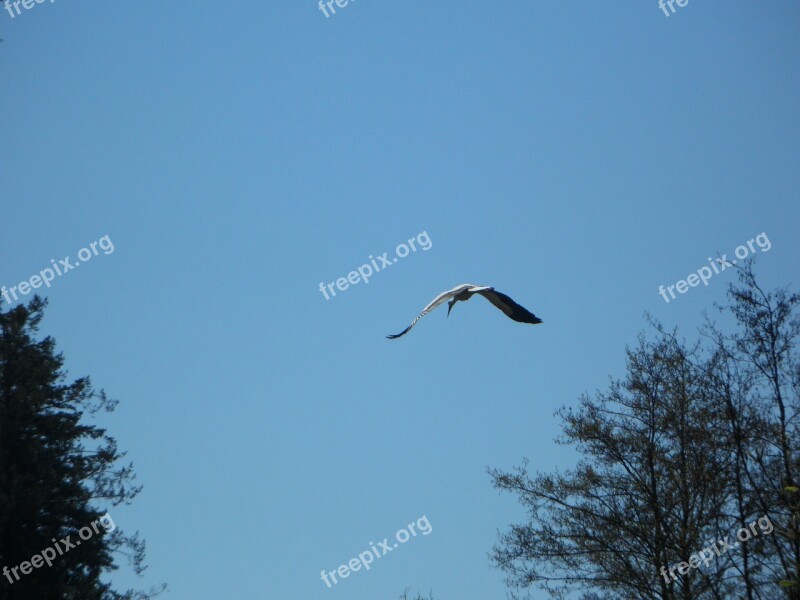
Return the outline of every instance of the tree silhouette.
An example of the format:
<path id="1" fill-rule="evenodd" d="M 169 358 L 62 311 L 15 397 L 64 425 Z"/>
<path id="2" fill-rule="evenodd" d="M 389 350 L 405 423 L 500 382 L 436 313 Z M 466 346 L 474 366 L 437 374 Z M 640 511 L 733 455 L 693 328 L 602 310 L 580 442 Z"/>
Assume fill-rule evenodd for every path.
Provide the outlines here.
<path id="1" fill-rule="evenodd" d="M 421 596 L 423 595 L 419 593 L 412 598 L 408 596 L 410 590 L 406 589 L 399 598 L 399 600 L 434 600 L 432 593 L 429 593 L 428 597 Z"/>
<path id="2" fill-rule="evenodd" d="M 800 364 L 795 351 L 800 325 L 796 312 L 800 297 L 785 290 L 762 292 L 749 264 L 739 268 L 739 285 L 731 286 L 728 305 L 721 308 L 735 317 L 735 331 L 725 335 L 715 323 L 707 321 L 701 341 L 690 347 L 652 320 L 657 337 L 653 342 L 640 335 L 638 346 L 627 350 L 627 374 L 623 380 L 613 380 L 607 392 L 583 396 L 575 409 L 562 408 L 563 436 L 558 442 L 575 447 L 584 457 L 572 471 L 529 475 L 526 461 L 514 471 L 489 470 L 496 488 L 515 494 L 528 511 L 529 521 L 502 533 L 492 557 L 504 572 L 516 598 L 536 587 L 558 599 L 578 591 L 585 600 L 628 599 L 794 598 L 800 557 L 792 491 L 797 480 Z M 762 518 L 765 528 L 717 554 L 717 542 Z M 707 548 L 715 555 L 700 563 L 700 552 Z M 779 535 L 772 535 L 766 523 L 773 524 Z"/>
<path id="3" fill-rule="evenodd" d="M 5 567 L 0 583 L 0 600 L 56 599 L 97 600 L 131 600 L 147 598 L 163 590 L 165 585 L 146 593 L 131 590 L 121 593 L 100 580 L 102 575 L 118 568 L 112 555 L 117 551 L 127 555 L 135 571 L 140 574 L 144 569 L 145 544 L 136 534 L 125 536 L 105 509 L 130 502 L 142 488 L 133 485 L 134 473 L 131 464 L 119 465 L 125 453 L 118 450 L 115 440 L 104 429 L 87 423 L 88 418 L 101 411 L 112 411 L 117 403 L 100 391 L 94 390 L 87 376 L 67 383 L 63 367 L 64 361 L 51 338 L 36 339 L 46 302 L 36 296 L 27 306 L 20 305 L 0 314 L 0 567 Z M 43 565 L 41 556 L 47 549 L 56 556 Z M 38 555 L 39 566 L 29 564 Z M 27 568 L 13 569 L 27 563 Z"/>

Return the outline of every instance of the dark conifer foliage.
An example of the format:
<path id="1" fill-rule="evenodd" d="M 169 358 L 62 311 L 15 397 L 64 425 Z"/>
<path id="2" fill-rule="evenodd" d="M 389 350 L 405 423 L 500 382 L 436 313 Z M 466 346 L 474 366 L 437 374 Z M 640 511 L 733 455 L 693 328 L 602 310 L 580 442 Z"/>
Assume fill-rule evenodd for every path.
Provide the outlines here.
<path id="1" fill-rule="evenodd" d="M 113 519 L 113 507 L 130 502 L 142 489 L 133 484 L 134 474 L 132 464 L 119 464 L 125 455 L 106 430 L 89 422 L 100 411 L 112 411 L 117 403 L 93 388 L 88 376 L 68 382 L 63 369 L 64 358 L 56 352 L 54 339 L 37 335 L 46 303 L 36 296 L 28 305 L 20 305 L 0 313 L 0 568 L 13 569 L 48 548 L 61 548 L 62 554 L 28 574 L 4 575 L 0 580 L 0 600 L 130 600 L 150 597 L 160 590 L 116 592 L 100 576 L 116 569 L 116 555 L 125 554 L 137 573 L 144 569 L 144 543 L 137 535 L 127 536 L 113 526 L 100 527 L 97 520 L 108 512 L 105 523 Z M 89 539 L 78 537 L 78 531 L 97 523 Z M 60 542 L 71 535 L 72 548 Z"/>

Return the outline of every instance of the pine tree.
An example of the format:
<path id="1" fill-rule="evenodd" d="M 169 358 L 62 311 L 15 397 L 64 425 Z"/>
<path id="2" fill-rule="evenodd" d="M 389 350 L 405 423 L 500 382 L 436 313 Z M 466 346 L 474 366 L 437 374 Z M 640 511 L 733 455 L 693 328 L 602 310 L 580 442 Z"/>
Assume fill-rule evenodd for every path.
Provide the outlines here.
<path id="1" fill-rule="evenodd" d="M 145 544 L 137 535 L 126 536 L 116 526 L 107 508 L 129 503 L 142 488 L 134 485 L 133 464 L 119 465 L 125 454 L 118 450 L 115 440 L 102 428 L 87 422 L 100 411 L 112 412 L 117 403 L 93 388 L 88 377 L 68 382 L 63 368 L 64 358 L 56 352 L 54 340 L 49 337 L 39 339 L 37 334 L 46 303 L 36 296 L 27 306 L 20 305 L 0 313 L 0 568 L 4 569 L 0 583 L 0 600 L 129 600 L 147 598 L 161 590 L 116 592 L 100 576 L 116 569 L 113 553 L 122 552 L 128 556 L 136 573 L 143 572 Z M 31 560 L 38 555 L 38 566 Z M 41 560 L 55 554 L 49 561 Z M 27 569 L 18 568 L 27 563 Z"/>

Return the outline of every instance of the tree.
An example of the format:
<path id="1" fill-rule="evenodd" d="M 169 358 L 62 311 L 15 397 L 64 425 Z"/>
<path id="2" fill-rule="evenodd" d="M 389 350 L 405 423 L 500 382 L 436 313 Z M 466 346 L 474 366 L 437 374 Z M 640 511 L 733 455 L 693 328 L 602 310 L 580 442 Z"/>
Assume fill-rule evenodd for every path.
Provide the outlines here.
<path id="1" fill-rule="evenodd" d="M 0 313 L 0 567 L 5 567 L 0 582 L 0 600 L 42 599 L 75 600 L 130 600 L 147 598 L 163 590 L 165 586 L 146 593 L 129 590 L 121 594 L 102 581 L 100 576 L 118 568 L 112 555 L 116 552 L 127 554 L 136 573 L 143 572 L 145 544 L 136 533 L 128 537 L 117 529 L 110 514 L 101 508 L 101 504 L 112 507 L 129 503 L 142 489 L 133 484 L 134 474 L 132 464 L 120 465 L 125 453 L 118 450 L 116 442 L 103 428 L 87 423 L 87 419 L 101 411 L 112 412 L 117 403 L 93 388 L 88 376 L 68 383 L 63 368 L 64 361 L 51 338 L 36 339 L 46 302 L 36 296 L 27 306 L 21 305 Z"/>
<path id="2" fill-rule="evenodd" d="M 800 360 L 797 354 L 797 343 L 800 336 L 799 295 L 782 288 L 767 293 L 757 283 L 751 262 L 737 268 L 740 285 L 729 287 L 728 304 L 719 309 L 732 315 L 740 327 L 729 335 L 708 320 L 704 332 L 713 345 L 717 367 L 715 371 L 729 414 L 729 439 L 736 455 L 737 469 L 732 475 L 741 491 L 737 493 L 746 509 L 739 511 L 739 521 L 756 507 L 764 514 L 768 514 L 778 527 L 779 535 L 769 537 L 762 552 L 761 544 L 745 545 L 743 552 L 745 560 L 753 550 L 755 587 L 762 572 L 761 582 L 778 579 L 786 583 L 797 580 L 800 569 L 800 523 L 796 518 L 796 499 L 793 495 L 800 477 L 800 427 L 797 421 L 800 410 Z M 796 585 L 786 585 L 788 598 L 800 598 L 800 591 Z"/>
<path id="3" fill-rule="evenodd" d="M 791 498 L 784 488 L 797 481 L 797 384 L 800 365 L 792 353 L 800 327 L 794 314 L 799 298 L 782 290 L 767 295 L 757 286 L 750 264 L 740 269 L 740 287 L 732 286 L 727 309 L 736 317 L 737 330 L 724 336 L 713 322 L 704 327 L 705 341 L 690 347 L 655 322 L 656 341 L 640 336 L 638 347 L 627 350 L 627 376 L 612 382 L 608 392 L 582 396 L 578 409 L 560 409 L 565 432 L 559 443 L 574 446 L 584 456 L 575 469 L 562 473 L 529 475 L 526 463 L 511 472 L 489 470 L 496 488 L 515 494 L 528 511 L 530 520 L 503 533 L 493 553 L 494 562 L 508 574 L 508 582 L 517 593 L 537 586 L 558 599 L 577 589 L 584 599 L 625 598 L 697 599 L 739 597 L 764 599 L 788 597 L 776 583 L 783 578 L 789 586 L 796 576 L 798 535 L 750 535 L 734 549 L 720 552 L 717 541 L 762 517 L 791 533 L 794 527 Z"/>
<path id="4" fill-rule="evenodd" d="M 411 598 L 409 596 L 409 591 L 407 588 L 399 598 L 399 600 L 434 600 L 432 593 L 429 593 L 429 596 L 427 598 L 422 596 L 419 592 L 415 597 Z"/>

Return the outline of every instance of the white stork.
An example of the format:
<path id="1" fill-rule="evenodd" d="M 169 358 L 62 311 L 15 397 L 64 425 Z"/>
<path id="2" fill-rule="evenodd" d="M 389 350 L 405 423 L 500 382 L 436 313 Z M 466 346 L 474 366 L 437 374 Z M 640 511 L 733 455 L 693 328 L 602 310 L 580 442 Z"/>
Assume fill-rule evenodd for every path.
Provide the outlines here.
<path id="1" fill-rule="evenodd" d="M 471 284 L 462 284 L 439 295 L 430 302 L 405 330 L 398 334 L 385 336 L 390 339 L 395 339 L 404 335 L 424 316 L 443 303 L 448 300 L 448 316 L 456 302 L 469 300 L 476 293 L 483 296 L 510 318 L 518 322 L 536 324 L 544 322 L 525 308 L 518 304 L 508 296 L 497 291 L 492 287 L 478 286 Z"/>

